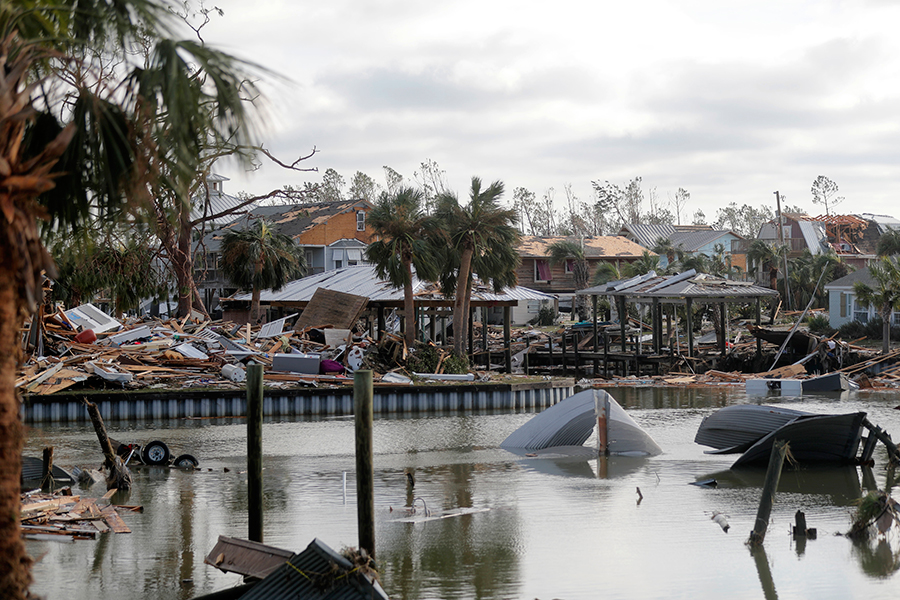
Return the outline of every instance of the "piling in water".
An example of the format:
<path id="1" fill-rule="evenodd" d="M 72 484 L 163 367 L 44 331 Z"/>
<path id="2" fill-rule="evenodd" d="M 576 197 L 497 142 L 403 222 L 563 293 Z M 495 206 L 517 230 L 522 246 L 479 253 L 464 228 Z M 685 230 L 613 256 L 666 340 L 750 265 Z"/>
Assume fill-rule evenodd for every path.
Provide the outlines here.
<path id="1" fill-rule="evenodd" d="M 263 366 L 259 364 L 250 364 L 247 369 L 247 432 L 248 454 L 248 536 L 251 541 L 263 543 L 263 492 L 262 469 L 262 416 L 263 394 Z"/>
<path id="2" fill-rule="evenodd" d="M 366 551 L 370 557 L 375 558 L 374 493 L 373 425 L 373 375 L 371 370 L 359 370 L 354 373 L 355 440 L 358 516 L 358 526 L 359 548 Z"/>
<path id="3" fill-rule="evenodd" d="M 750 535 L 749 542 L 751 546 L 759 545 L 763 543 L 767 528 L 776 490 L 779 482 L 783 464 L 789 446 L 787 442 L 776 440 L 773 444 L 759 507 L 754 528 Z"/>

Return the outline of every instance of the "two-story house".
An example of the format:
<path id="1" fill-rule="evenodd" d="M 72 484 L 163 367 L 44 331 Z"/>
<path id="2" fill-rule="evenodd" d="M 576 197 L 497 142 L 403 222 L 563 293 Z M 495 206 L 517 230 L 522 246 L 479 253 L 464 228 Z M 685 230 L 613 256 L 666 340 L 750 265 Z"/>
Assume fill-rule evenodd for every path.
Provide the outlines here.
<path id="1" fill-rule="evenodd" d="M 517 270 L 518 285 L 559 296 L 561 306 L 571 305 L 571 299 L 577 290 L 574 274 L 574 262 L 570 260 L 562 264 L 552 265 L 548 256 L 548 246 L 559 241 L 569 241 L 580 245 L 583 239 L 574 237 L 557 237 L 523 236 L 517 249 L 521 259 L 521 263 Z M 596 236 L 583 238 L 584 254 L 589 266 L 589 274 L 592 279 L 599 262 L 608 262 L 620 267 L 622 264 L 632 262 L 640 258 L 646 249 L 622 236 Z"/>
<path id="2" fill-rule="evenodd" d="M 618 234 L 631 240 L 647 249 L 651 250 L 664 240 L 668 240 L 672 248 L 685 256 L 704 254 L 711 257 L 717 253 L 717 248 L 721 247 L 725 254 L 731 255 L 733 265 L 746 271 L 746 252 L 735 252 L 745 238 L 730 230 L 716 230 L 707 225 L 678 225 L 664 224 L 656 225 L 634 224 L 624 224 Z M 669 257 L 661 253 L 660 258 L 660 268 L 668 267 Z"/>
<path id="3" fill-rule="evenodd" d="M 209 306 L 214 307 L 217 300 L 227 290 L 229 294 L 235 290 L 225 278 L 221 268 L 221 241 L 228 230 L 247 228 L 257 218 L 264 218 L 272 224 L 276 231 L 292 238 L 303 250 L 308 268 L 308 275 L 365 263 L 364 251 L 372 237 L 371 228 L 367 226 L 366 216 L 373 206 L 364 200 L 350 200 L 337 202 L 285 205 L 256 206 L 221 228 L 205 235 L 199 253 L 205 256 L 205 262 L 198 262 L 195 275 L 199 288 L 209 290 Z"/>

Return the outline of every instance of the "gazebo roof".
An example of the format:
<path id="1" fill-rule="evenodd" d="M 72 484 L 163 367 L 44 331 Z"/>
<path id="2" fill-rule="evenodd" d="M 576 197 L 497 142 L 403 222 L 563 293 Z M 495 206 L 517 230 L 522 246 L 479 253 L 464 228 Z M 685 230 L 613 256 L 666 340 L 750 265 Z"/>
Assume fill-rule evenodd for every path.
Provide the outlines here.
<path id="1" fill-rule="evenodd" d="M 703 273 L 697 273 L 692 269 L 679 274 L 667 276 L 656 275 L 655 271 L 629 279 L 611 282 L 575 292 L 582 295 L 602 295 L 622 297 L 635 302 L 654 300 L 664 303 L 683 303 L 689 298 L 693 300 L 740 302 L 763 297 L 773 297 L 779 294 L 776 290 L 760 286 L 752 282 L 735 281 Z"/>

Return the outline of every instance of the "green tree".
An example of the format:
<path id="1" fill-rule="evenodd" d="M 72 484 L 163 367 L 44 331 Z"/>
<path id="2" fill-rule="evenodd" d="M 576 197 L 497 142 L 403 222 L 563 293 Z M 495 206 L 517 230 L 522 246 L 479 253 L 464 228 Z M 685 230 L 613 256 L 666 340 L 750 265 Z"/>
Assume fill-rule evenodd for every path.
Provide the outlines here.
<path id="1" fill-rule="evenodd" d="M 823 205 L 826 211 L 826 215 L 830 215 L 830 208 L 832 208 L 845 199 L 837 196 L 839 189 L 838 185 L 827 177 L 820 175 L 813 181 L 810 190 L 813 197 L 813 203 Z"/>
<path id="2" fill-rule="evenodd" d="M 31 574 L 20 538 L 18 485 L 22 440 L 18 401 L 14 388 L 16 345 L 21 314 L 32 311 L 40 300 L 41 272 L 56 275 L 55 268 L 38 235 L 37 219 L 47 219 L 47 227 L 63 230 L 89 219 L 114 217 L 124 209 L 154 196 L 164 175 L 166 187 L 178 190 L 179 201 L 189 202 L 189 184 L 200 158 L 200 140 L 212 130 L 236 144 L 249 144 L 254 135 L 241 95 L 258 93 L 241 62 L 193 41 L 170 38 L 176 16 L 163 5 L 143 0 L 102 1 L 94 0 L 38 0 L 0 3 L 0 206 L 5 217 L 0 232 L 0 598 L 25 598 Z M 128 48 L 147 46 L 146 61 L 136 65 Z M 113 53 L 118 59 L 113 66 L 102 58 Z"/>
<path id="3" fill-rule="evenodd" d="M 351 180 L 350 187 L 348 191 L 348 197 L 353 200 L 361 199 L 373 203 L 377 200 L 379 187 L 375 180 L 361 171 L 357 171 L 353 176 Z"/>
<path id="4" fill-rule="evenodd" d="M 113 301 L 114 311 L 117 315 L 137 309 L 142 299 L 149 297 L 159 297 L 165 294 L 166 282 L 164 276 L 155 268 L 157 251 L 149 235 L 135 235 L 134 231 L 96 232 L 85 228 L 72 237 L 60 241 L 52 247 L 52 254 L 57 265 L 58 273 L 53 286 L 53 298 L 62 301 L 69 307 L 91 301 L 99 294 L 104 294 Z"/>
<path id="5" fill-rule="evenodd" d="M 765 205 L 758 208 L 748 205 L 738 206 L 736 202 L 731 202 L 726 206 L 717 210 L 713 226 L 717 229 L 730 230 L 746 238 L 756 238 L 763 224 L 773 219 L 774 215 L 773 211 Z"/>
<path id="6" fill-rule="evenodd" d="M 247 229 L 226 232 L 222 241 L 222 264 L 224 275 L 235 286 L 245 290 L 251 290 L 252 295 L 250 315 L 251 322 L 258 322 L 260 315 L 260 301 L 261 291 L 265 289 L 279 290 L 286 284 L 303 276 L 307 269 L 305 259 L 293 239 L 286 235 L 278 233 L 265 219 L 259 219 Z"/>
<path id="7" fill-rule="evenodd" d="M 438 197 L 436 214 L 441 220 L 449 239 L 450 252 L 441 278 L 442 286 L 445 292 L 455 292 L 453 321 L 454 341 L 454 352 L 460 357 L 466 357 L 471 293 L 474 273 L 485 283 L 492 283 L 496 292 L 517 283 L 516 269 L 520 260 L 516 248 L 521 236 L 515 225 L 517 221 L 516 210 L 502 207 L 499 201 L 504 191 L 502 182 L 496 181 L 486 188 L 482 188 L 481 178 L 472 177 L 469 204 L 462 206 L 453 192 L 446 192 Z"/>
<path id="8" fill-rule="evenodd" d="M 628 278 L 646 274 L 652 271 L 657 272 L 660 270 L 659 263 L 659 256 L 644 250 L 639 258 L 632 262 L 624 264 L 621 268 L 622 275 Z"/>
<path id="9" fill-rule="evenodd" d="M 875 287 L 870 286 L 860 280 L 853 285 L 857 301 L 862 307 L 875 306 L 878 310 L 883 322 L 883 342 L 882 353 L 887 354 L 890 350 L 890 339 L 891 311 L 900 309 L 900 265 L 897 258 L 884 256 L 869 265 L 870 273 L 875 282 Z"/>
<path id="10" fill-rule="evenodd" d="M 575 291 L 588 288 L 589 283 L 590 271 L 583 245 L 569 240 L 559 240 L 547 246 L 547 254 L 551 265 L 568 264 L 571 260 Z M 575 308 L 579 320 L 586 320 L 588 317 L 587 296 L 575 295 Z"/>
<path id="11" fill-rule="evenodd" d="M 816 299 L 812 307 L 827 308 L 828 300 L 824 286 L 838 277 L 846 275 L 849 271 L 834 251 L 825 252 L 814 255 L 806 248 L 801 256 L 789 261 L 792 298 L 796 298 L 798 306 L 806 306 L 814 294 Z M 821 275 L 822 279 L 821 284 L 817 284 Z"/>
<path id="12" fill-rule="evenodd" d="M 876 254 L 879 256 L 890 256 L 900 254 L 900 230 L 894 229 L 890 229 L 879 237 L 876 247 Z"/>
<path id="13" fill-rule="evenodd" d="M 436 220 L 424 213 L 424 193 L 419 189 L 401 185 L 394 193 L 383 192 L 366 219 L 377 239 L 366 248 L 367 259 L 374 264 L 378 276 L 389 281 L 393 286 L 404 289 L 405 340 L 411 348 L 416 338 L 416 320 L 412 282 L 412 271 L 414 267 L 419 278 L 428 281 L 436 281 L 440 273 L 440 250 L 437 241 L 442 232 Z"/>
<path id="14" fill-rule="evenodd" d="M 760 269 L 769 269 L 770 289 L 777 289 L 777 282 L 779 266 L 783 261 L 788 252 L 788 247 L 785 245 L 779 245 L 773 244 L 761 239 L 754 239 L 750 244 L 747 255 L 748 265 L 748 271 L 755 273 Z"/>

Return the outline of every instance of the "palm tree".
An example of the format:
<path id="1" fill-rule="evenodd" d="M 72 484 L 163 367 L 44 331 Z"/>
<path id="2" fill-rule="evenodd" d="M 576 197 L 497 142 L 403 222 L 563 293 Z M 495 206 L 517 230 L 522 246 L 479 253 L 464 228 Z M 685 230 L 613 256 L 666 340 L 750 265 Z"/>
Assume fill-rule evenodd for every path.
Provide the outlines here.
<path id="1" fill-rule="evenodd" d="M 592 281 L 592 285 L 601 285 L 613 281 L 617 281 L 623 279 L 623 276 L 619 267 L 613 263 L 605 261 L 601 261 L 596 267 Z"/>
<path id="2" fill-rule="evenodd" d="M 747 253 L 748 267 L 748 271 L 756 272 L 758 268 L 769 268 L 770 289 L 777 289 L 777 281 L 779 265 L 789 251 L 787 245 L 775 245 L 761 239 L 755 239 L 751 243 Z"/>
<path id="3" fill-rule="evenodd" d="M 250 315 L 251 322 L 258 322 L 260 315 L 260 296 L 263 289 L 279 290 L 287 283 L 303 276 L 307 269 L 306 262 L 292 238 L 286 235 L 276 232 L 265 219 L 258 219 L 252 226 L 244 230 L 226 232 L 222 241 L 222 266 L 225 277 L 239 288 L 252 290 L 252 295 Z"/>
<path id="4" fill-rule="evenodd" d="M 453 324 L 454 334 L 454 352 L 460 357 L 465 357 L 468 340 L 468 327 L 473 277 L 473 272 L 485 283 L 492 282 L 495 292 L 517 284 L 516 270 L 520 260 L 516 248 L 521 236 L 516 227 L 517 215 L 515 210 L 502 207 L 498 202 L 504 191 L 503 183 L 497 180 L 483 190 L 480 177 L 472 177 L 469 204 L 461 207 L 455 194 L 447 191 L 436 198 L 436 215 L 441 221 L 448 236 L 450 252 L 440 279 L 445 292 L 455 291 Z"/>
<path id="5" fill-rule="evenodd" d="M 887 256 L 900 254 L 900 230 L 894 229 L 890 229 L 879 237 L 876 247 L 876 254 L 879 256 Z"/>
<path id="6" fill-rule="evenodd" d="M 652 254 L 648 251 L 644 250 L 640 258 L 630 263 L 624 264 L 621 268 L 622 275 L 626 277 L 632 277 L 649 273 L 652 271 L 656 272 L 660 269 L 659 264 L 659 256 Z"/>
<path id="7" fill-rule="evenodd" d="M 15 385 L 18 330 L 22 315 L 33 312 L 40 300 L 42 274 L 55 275 L 55 268 L 38 235 L 38 219 L 49 220 L 48 226 L 64 229 L 89 218 L 105 218 L 131 203 L 151 197 L 165 161 L 177 168 L 168 171 L 170 182 L 185 180 L 199 157 L 197 140 L 212 132 L 240 143 L 251 136 L 240 92 L 250 92 L 235 60 L 197 44 L 166 39 L 174 16 L 163 5 L 144 0 L 110 2 L 86 0 L 39 0 L 0 3 L 0 210 L 4 213 L 0 230 L 0 598 L 25 599 L 31 575 L 19 528 L 19 479 L 23 436 Z M 105 71 L 107 61 L 90 61 L 109 47 L 128 48 L 147 41 L 154 50 L 146 64 L 132 65 L 118 52 L 115 69 Z M 194 64 L 210 74 L 206 81 L 195 78 Z"/>
<path id="8" fill-rule="evenodd" d="M 585 254 L 583 245 L 569 240 L 560 240 L 551 244 L 547 248 L 547 254 L 551 265 L 568 264 L 570 260 L 573 267 L 574 285 L 577 290 L 586 289 L 589 283 L 589 266 Z M 586 320 L 588 315 L 587 304 L 587 296 L 575 296 L 576 311 L 579 320 Z"/>
<path id="9" fill-rule="evenodd" d="M 873 305 L 878 309 L 883 322 L 883 354 L 889 353 L 890 347 L 891 314 L 893 310 L 900 310 L 900 264 L 896 257 L 882 257 L 869 266 L 870 273 L 876 284 L 874 288 L 860 281 L 854 283 L 854 291 L 858 302 L 861 306 L 866 307 Z"/>
<path id="10" fill-rule="evenodd" d="M 831 251 L 813 255 L 807 248 L 800 256 L 790 261 L 790 278 L 793 297 L 797 299 L 799 306 L 806 306 L 814 294 L 816 299 L 814 307 L 827 307 L 827 294 L 824 289 L 824 285 L 843 275 L 847 272 L 836 253 Z M 821 276 L 821 284 L 817 286 Z"/>
<path id="11" fill-rule="evenodd" d="M 416 323 L 412 282 L 412 271 L 414 266 L 418 277 L 425 280 L 436 280 L 440 272 L 439 249 L 435 242 L 441 233 L 436 219 L 425 214 L 424 209 L 425 196 L 422 190 L 410 187 L 401 187 L 393 192 L 383 192 L 366 218 L 378 239 L 370 244 L 366 250 L 367 259 L 374 264 L 378 276 L 389 281 L 396 287 L 404 290 L 405 339 L 408 346 L 412 346 L 416 337 Z"/>

